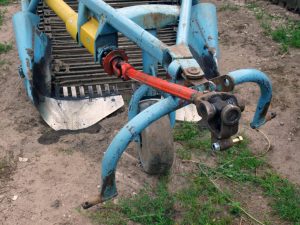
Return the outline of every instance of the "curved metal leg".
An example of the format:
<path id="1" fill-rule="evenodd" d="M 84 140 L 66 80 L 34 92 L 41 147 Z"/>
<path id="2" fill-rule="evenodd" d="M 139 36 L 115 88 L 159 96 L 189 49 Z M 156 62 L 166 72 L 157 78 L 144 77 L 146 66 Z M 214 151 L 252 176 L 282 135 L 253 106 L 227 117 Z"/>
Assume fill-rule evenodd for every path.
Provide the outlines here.
<path id="1" fill-rule="evenodd" d="M 240 70 L 234 71 L 229 73 L 228 75 L 232 78 L 233 78 L 234 82 L 236 85 L 249 82 L 253 82 L 260 86 L 261 95 L 257 104 L 256 112 L 250 125 L 253 128 L 258 128 L 264 124 L 269 120 L 265 117 L 268 111 L 272 97 L 272 85 L 270 80 L 266 74 L 258 70 L 254 69 L 242 69 Z"/>
<path id="2" fill-rule="evenodd" d="M 186 104 L 179 104 L 181 103 L 178 98 L 175 98 L 170 96 L 147 108 L 136 116 L 123 127 L 115 137 L 109 146 L 107 150 L 104 155 L 102 162 L 102 185 L 100 189 L 100 195 L 95 201 L 89 202 L 85 202 L 83 205 L 84 208 L 88 208 L 94 205 L 112 198 L 117 195 L 117 191 L 115 181 L 115 173 L 118 162 L 123 153 L 126 149 L 129 143 L 138 135 L 148 126 L 153 122 L 175 110 L 179 108 L 184 106 Z"/>

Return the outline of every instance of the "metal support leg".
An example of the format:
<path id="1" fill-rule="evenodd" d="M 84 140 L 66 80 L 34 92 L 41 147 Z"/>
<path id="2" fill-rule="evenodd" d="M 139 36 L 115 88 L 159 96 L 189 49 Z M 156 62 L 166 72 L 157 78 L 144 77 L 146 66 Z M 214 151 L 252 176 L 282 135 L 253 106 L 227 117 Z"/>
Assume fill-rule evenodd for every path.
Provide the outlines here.
<path id="1" fill-rule="evenodd" d="M 94 205 L 112 198 L 117 195 L 117 192 L 115 180 L 115 175 L 117 164 L 122 154 L 126 149 L 129 143 L 138 135 L 148 126 L 152 123 L 157 120 L 180 107 L 185 105 L 181 105 L 179 99 L 170 96 L 147 108 L 140 113 L 125 125 L 119 132 L 115 137 L 105 153 L 102 162 L 102 185 L 100 190 L 100 196 L 94 201 L 89 202 L 85 202 L 83 205 L 84 208 L 88 208 Z"/>
<path id="2" fill-rule="evenodd" d="M 188 44 L 188 39 L 190 23 L 191 15 L 192 4 L 192 0 L 182 0 L 180 12 L 180 18 L 178 28 L 178 30 L 176 42 L 177 45 L 182 44 Z"/>
<path id="3" fill-rule="evenodd" d="M 260 71 L 255 69 L 243 69 L 235 71 L 229 73 L 228 75 L 234 80 L 235 85 L 242 84 L 242 83 L 253 82 L 260 86 L 261 95 L 257 104 L 256 112 L 250 125 L 253 128 L 258 128 L 267 122 L 269 120 L 265 117 L 268 111 L 272 97 L 272 85 L 270 80 L 267 75 Z"/>

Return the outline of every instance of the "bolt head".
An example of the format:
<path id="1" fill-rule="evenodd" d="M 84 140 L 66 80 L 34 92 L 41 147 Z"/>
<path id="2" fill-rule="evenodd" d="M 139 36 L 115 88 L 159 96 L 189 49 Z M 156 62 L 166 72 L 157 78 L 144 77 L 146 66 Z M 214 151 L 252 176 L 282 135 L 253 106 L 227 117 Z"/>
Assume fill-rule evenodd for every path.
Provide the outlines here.
<path id="1" fill-rule="evenodd" d="M 189 74 L 196 75 L 200 73 L 200 69 L 196 67 L 191 67 L 187 69 L 187 71 Z"/>

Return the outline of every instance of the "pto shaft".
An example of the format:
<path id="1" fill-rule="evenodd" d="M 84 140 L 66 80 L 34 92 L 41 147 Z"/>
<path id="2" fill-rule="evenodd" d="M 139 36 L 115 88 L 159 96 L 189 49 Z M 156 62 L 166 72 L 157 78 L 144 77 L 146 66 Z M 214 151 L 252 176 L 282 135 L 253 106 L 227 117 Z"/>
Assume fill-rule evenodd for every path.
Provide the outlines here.
<path id="1" fill-rule="evenodd" d="M 165 80 L 155 77 L 149 75 L 137 70 L 128 63 L 123 63 L 121 64 L 121 68 L 124 77 L 132 79 L 147 85 L 164 92 L 168 93 L 172 95 L 188 101 L 193 102 L 195 95 L 200 92 L 184 86 L 169 82 Z"/>
<path id="2" fill-rule="evenodd" d="M 127 62 L 128 58 L 123 50 L 113 50 L 103 57 L 102 64 L 106 73 L 110 75 L 114 74 L 123 79 L 126 80 L 132 79 L 139 82 L 147 85 L 164 92 L 188 101 L 195 103 L 196 98 L 203 94 L 196 90 L 180 85 L 173 83 L 167 81 L 147 74 L 137 70 Z"/>

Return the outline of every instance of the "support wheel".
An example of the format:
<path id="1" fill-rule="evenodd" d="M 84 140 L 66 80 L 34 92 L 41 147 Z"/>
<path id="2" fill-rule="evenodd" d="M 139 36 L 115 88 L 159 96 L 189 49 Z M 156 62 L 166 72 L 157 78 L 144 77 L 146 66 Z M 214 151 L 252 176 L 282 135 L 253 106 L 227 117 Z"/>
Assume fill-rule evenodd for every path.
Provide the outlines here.
<path id="1" fill-rule="evenodd" d="M 165 174 L 169 171 L 172 166 L 174 158 L 174 144 L 171 125 L 170 120 L 168 115 L 167 115 L 156 121 L 146 128 L 140 135 L 141 141 L 138 145 L 138 152 L 140 161 L 145 172 L 149 174 Z M 148 100 L 140 103 L 140 109 L 142 110 L 158 101 L 156 100 Z"/>

